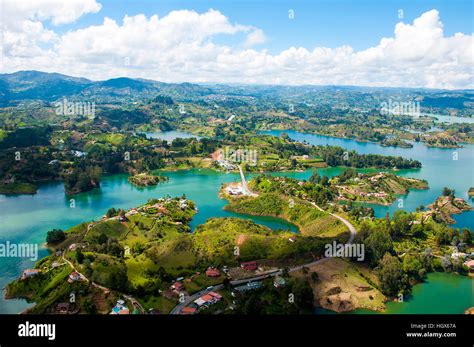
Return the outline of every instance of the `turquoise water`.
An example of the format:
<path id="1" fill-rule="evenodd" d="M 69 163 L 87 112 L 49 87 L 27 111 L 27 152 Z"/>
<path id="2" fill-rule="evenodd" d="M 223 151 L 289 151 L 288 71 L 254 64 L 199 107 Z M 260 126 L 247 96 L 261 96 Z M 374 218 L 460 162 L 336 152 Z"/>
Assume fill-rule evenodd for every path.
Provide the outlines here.
<path id="1" fill-rule="evenodd" d="M 41 185 L 35 195 L 0 196 L 0 242 L 29 243 L 43 244 L 45 239 L 46 232 L 53 228 L 65 229 L 84 221 L 100 218 L 111 207 L 129 208 L 145 203 L 148 199 L 168 195 L 175 196 L 184 194 L 196 202 L 199 209 L 191 224 L 193 229 L 211 217 L 237 216 L 250 219 L 275 229 L 284 229 L 297 230 L 294 226 L 282 220 L 266 217 L 253 217 L 239 215 L 222 210 L 226 202 L 217 196 L 222 183 L 239 180 L 239 174 L 217 173 L 206 169 L 165 173 L 171 180 L 155 187 L 138 188 L 129 184 L 126 175 L 114 175 L 103 177 L 100 189 L 74 196 L 75 208 L 70 207 L 70 199 L 64 195 L 62 182 L 53 182 Z M 431 148 L 415 143 L 413 148 L 409 149 L 382 147 L 376 144 L 286 131 L 293 138 L 300 141 L 305 140 L 313 144 L 325 144 L 336 145 L 363 153 L 373 153 L 391 155 L 398 155 L 419 160 L 424 164 L 421 170 L 407 170 L 399 173 L 403 175 L 427 179 L 431 189 L 424 191 L 413 191 L 403 197 L 404 209 L 413 210 L 421 204 L 427 205 L 435 200 L 444 186 L 455 188 L 458 196 L 467 198 L 467 190 L 473 184 L 473 146 L 457 149 L 458 161 L 452 160 L 453 150 Z M 22 270 L 32 266 L 33 262 L 23 258 L 0 258 L 0 288 L 19 276 Z M 0 303 L 0 313 L 18 313 L 28 305 L 22 300 L 3 300 L 3 294 Z M 473 230 L 473 216 L 471 212 L 456 217 L 456 226 L 467 226 Z M 387 207 L 375 206 L 377 216 L 383 216 L 387 212 L 393 213 L 397 208 L 395 204 Z M 311 175 L 310 171 L 294 173 L 277 173 L 279 174 L 305 180 Z M 320 169 L 321 174 L 332 176 L 342 172 L 340 168 Z M 47 249 L 41 248 L 40 257 L 47 255 Z M 168 139 L 184 136 L 168 133 Z M 279 131 L 271 131 L 272 135 L 278 135 Z"/>
<path id="2" fill-rule="evenodd" d="M 463 117 L 453 116 L 434 114 L 423 114 L 423 116 L 435 117 L 436 118 L 435 122 L 439 122 L 451 124 L 454 123 L 461 123 L 474 124 L 474 118 L 468 117 Z"/>
<path id="3" fill-rule="evenodd" d="M 413 211 L 421 205 L 426 206 L 434 202 L 437 197 L 441 195 L 443 187 L 455 188 L 457 197 L 465 198 L 472 206 L 472 199 L 469 199 L 467 192 L 469 188 L 474 186 L 474 146 L 466 144 L 464 148 L 452 149 L 431 148 L 419 143 L 413 142 L 414 148 L 383 147 L 374 143 L 361 142 L 353 140 L 336 138 L 312 134 L 306 134 L 294 131 L 285 131 L 293 140 L 305 141 L 313 145 L 329 145 L 338 146 L 364 154 L 376 154 L 398 156 L 419 160 L 422 164 L 422 168 L 414 170 L 402 170 L 396 173 L 402 176 L 428 180 L 429 190 L 412 190 L 407 195 L 401 196 L 404 210 Z M 474 231 L 474 215 L 472 211 L 454 217 L 457 223 L 453 227 L 467 227 Z M 392 215 L 398 208 L 399 200 L 389 206 L 371 205 L 374 209 L 377 217 L 382 217 L 388 212 Z M 341 173 L 341 168 L 328 168 L 320 170 L 320 174 L 331 176 Z M 276 136 L 280 135 L 283 131 L 276 130 L 260 132 Z"/>
<path id="4" fill-rule="evenodd" d="M 386 310 L 382 313 L 387 314 L 415 314 L 419 313 L 430 314 L 463 314 L 466 309 L 474 306 L 473 279 L 468 277 L 450 273 L 431 273 L 427 275 L 425 282 L 415 285 L 410 296 L 404 298 L 404 302 L 390 302 L 386 303 Z M 360 309 L 346 313 L 348 314 L 377 314 L 378 312 L 372 311 L 365 309 Z M 315 314 L 335 314 L 335 312 L 323 309 L 317 309 Z"/>
<path id="5" fill-rule="evenodd" d="M 240 180 L 239 174 L 221 174 L 207 169 L 164 173 L 170 178 L 168 182 L 154 187 L 138 188 L 128 183 L 126 174 L 106 176 L 101 180 L 101 188 L 74 196 L 75 208 L 71 208 L 71 200 L 64 195 L 64 190 L 62 182 L 53 182 L 41 185 L 35 195 L 0 196 L 0 218 L 2 222 L 0 229 L 0 242 L 4 244 L 7 240 L 13 243 L 44 243 L 46 232 L 54 228 L 66 229 L 81 222 L 99 218 L 111 207 L 130 208 L 144 203 L 149 199 L 168 195 L 173 196 L 180 196 L 184 193 L 189 198 L 196 202 L 199 210 L 191 222 L 192 229 L 212 217 L 224 217 L 237 216 L 248 219 L 267 226 L 273 229 L 288 229 L 292 231 L 298 231 L 295 226 L 283 220 L 276 218 L 240 215 L 222 210 L 227 201 L 218 198 L 218 192 L 222 183 Z M 0 258 L 0 288 L 19 276 L 21 270 L 32 266 L 33 262 L 29 260 L 20 258 Z M 26 307 L 22 300 L 3 300 L 3 294 L 0 303 L 0 313 L 17 313 Z M 47 250 L 43 247 L 40 252 L 40 258 L 47 255 Z M 303 177 L 306 173 L 300 173 Z"/>

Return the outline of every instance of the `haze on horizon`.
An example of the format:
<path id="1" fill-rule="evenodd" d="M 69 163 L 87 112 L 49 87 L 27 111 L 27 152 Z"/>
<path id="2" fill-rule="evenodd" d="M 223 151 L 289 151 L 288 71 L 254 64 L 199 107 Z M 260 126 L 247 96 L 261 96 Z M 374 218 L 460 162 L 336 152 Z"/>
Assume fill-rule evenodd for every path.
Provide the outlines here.
<path id="1" fill-rule="evenodd" d="M 121 77 L 140 78 L 165 82 L 278 85 L 322 85 L 451 89 L 474 89 L 473 55 L 474 37 L 472 33 L 455 33 L 449 36 L 442 21 L 442 13 L 434 8 L 419 14 L 412 22 L 399 19 L 390 37 L 384 37 L 374 29 L 372 38 L 379 43 L 364 49 L 356 49 L 347 44 L 331 47 L 311 45 L 313 33 L 307 32 L 306 46 L 296 45 L 275 52 L 274 34 L 265 32 L 256 21 L 240 22 L 232 20 L 232 14 L 211 7 L 200 11 L 178 8 L 160 15 L 130 12 L 112 16 L 100 0 L 91 0 L 62 2 L 58 0 L 14 2 L 2 0 L 3 12 L 0 27 L 2 31 L 1 59 L 1 73 L 10 73 L 21 70 L 37 70 L 99 80 Z M 280 21 L 298 21 L 298 11 L 292 19 L 290 12 L 279 17 Z M 99 24 L 81 21 L 91 15 L 102 16 Z M 293 6 L 288 2 L 289 12 Z M 338 13 L 345 17 L 351 14 Z"/>

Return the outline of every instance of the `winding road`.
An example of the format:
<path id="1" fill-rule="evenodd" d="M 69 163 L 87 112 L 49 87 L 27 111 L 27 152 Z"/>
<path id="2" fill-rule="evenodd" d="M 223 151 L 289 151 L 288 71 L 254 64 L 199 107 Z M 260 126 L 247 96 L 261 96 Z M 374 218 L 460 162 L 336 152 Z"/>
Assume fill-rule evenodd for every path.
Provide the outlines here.
<path id="1" fill-rule="evenodd" d="M 215 286 L 211 290 L 205 289 L 190 296 L 186 296 L 184 302 L 179 304 L 173 308 L 170 314 L 179 314 L 184 307 L 199 297 L 212 291 L 222 290 L 223 284 Z M 356 236 L 357 231 L 353 224 L 346 219 L 336 214 L 325 211 L 319 206 L 313 202 L 311 203 L 314 207 L 323 212 L 327 213 L 336 218 L 346 225 L 350 232 L 350 237 L 346 244 L 351 244 Z M 281 268 L 272 272 L 249 278 L 239 280 L 235 280 L 230 282 L 231 285 L 240 285 L 255 281 L 261 280 L 273 276 L 281 275 L 283 271 Z M 332 258 L 325 257 L 312 262 L 292 267 L 288 271 L 289 273 L 301 270 L 305 267 L 309 267 L 326 261 Z M 242 182 L 244 189 L 248 189 L 246 179 L 240 166 L 239 166 Z M 256 194 L 249 192 L 255 196 Z"/>

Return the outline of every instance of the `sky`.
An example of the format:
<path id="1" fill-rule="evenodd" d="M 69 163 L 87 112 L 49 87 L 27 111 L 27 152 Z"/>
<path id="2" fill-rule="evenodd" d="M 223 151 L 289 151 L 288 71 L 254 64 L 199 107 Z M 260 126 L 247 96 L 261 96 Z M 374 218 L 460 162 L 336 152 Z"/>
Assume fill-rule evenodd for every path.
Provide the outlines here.
<path id="1" fill-rule="evenodd" d="M 1 71 L 37 70 L 55 72 L 98 80 L 123 76 L 152 79 L 168 82 L 200 82 L 282 84 L 347 85 L 457 89 L 474 88 L 474 72 L 473 2 L 461 0 L 442 1 L 420 0 L 397 1 L 349 0 L 302 1 L 222 0 L 203 1 L 139 0 L 34 0 L 20 1 L 0 0 Z"/>

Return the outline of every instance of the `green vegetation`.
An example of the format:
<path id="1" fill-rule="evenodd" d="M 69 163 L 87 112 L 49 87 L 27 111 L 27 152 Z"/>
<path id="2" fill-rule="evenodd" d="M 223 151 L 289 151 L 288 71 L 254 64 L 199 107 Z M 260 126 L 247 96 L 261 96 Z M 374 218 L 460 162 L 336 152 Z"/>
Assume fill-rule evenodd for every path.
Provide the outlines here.
<path id="1" fill-rule="evenodd" d="M 157 185 L 158 183 L 167 181 L 169 179 L 165 176 L 157 175 L 152 175 L 148 173 L 141 173 L 128 177 L 128 181 L 134 185 L 139 187 L 152 186 Z"/>
<path id="2" fill-rule="evenodd" d="M 273 280 L 264 280 L 261 288 L 253 291 L 244 292 L 237 295 L 237 304 L 234 312 L 237 314 L 248 314 L 252 315 L 269 314 L 311 314 L 313 311 L 313 302 L 314 298 L 312 288 L 307 280 L 296 278 L 287 278 L 285 286 L 276 289 L 273 285 Z M 289 300 L 290 294 L 293 294 L 294 300 Z"/>
<path id="3" fill-rule="evenodd" d="M 65 234 L 63 230 L 58 229 L 54 229 L 47 232 L 46 242 L 49 244 L 56 244 L 65 240 Z"/>
<path id="4" fill-rule="evenodd" d="M 33 184 L 29 183 L 10 183 L 6 184 L 0 184 L 0 194 L 35 194 L 37 191 L 37 186 Z"/>

